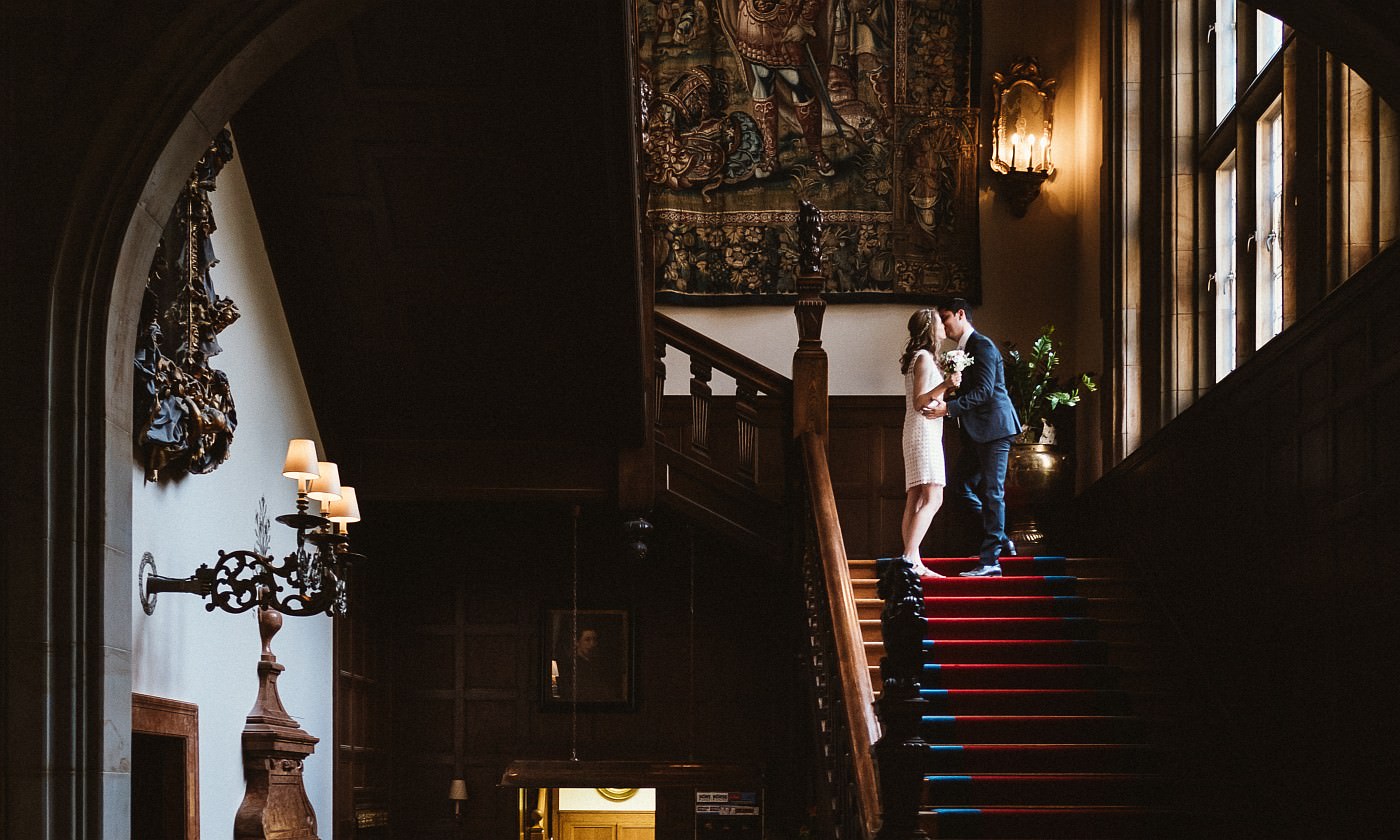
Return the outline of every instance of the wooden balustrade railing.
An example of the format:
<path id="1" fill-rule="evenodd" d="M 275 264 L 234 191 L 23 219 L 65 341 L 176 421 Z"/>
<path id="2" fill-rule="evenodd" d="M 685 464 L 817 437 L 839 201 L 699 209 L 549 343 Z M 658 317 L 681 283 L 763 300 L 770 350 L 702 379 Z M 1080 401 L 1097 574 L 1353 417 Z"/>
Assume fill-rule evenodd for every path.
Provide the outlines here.
<path id="1" fill-rule="evenodd" d="M 667 375 L 666 357 L 671 347 L 687 355 L 690 363 L 690 412 L 684 441 L 657 441 L 659 487 L 664 498 L 734 534 L 773 541 L 775 523 L 789 537 L 800 566 L 811 649 L 808 657 L 817 737 L 827 765 L 822 768 L 831 833 L 843 840 L 873 840 L 880 822 L 880 794 L 873 750 L 879 731 L 854 595 L 827 460 L 828 397 L 827 359 L 820 336 L 824 310 L 820 264 L 821 219 L 815 208 L 804 202 L 799 215 L 799 297 L 795 310 L 799 336 L 791 380 L 663 314 L 655 313 L 654 405 L 660 422 Z M 781 411 L 786 444 L 779 453 L 760 453 L 760 408 Z M 722 429 L 716 419 L 729 413 L 720 409 L 711 384 L 716 371 L 734 380 L 733 429 Z M 783 505 L 758 492 L 780 468 L 785 472 Z M 721 463 L 720 452 L 735 451 L 735 464 Z M 782 523 L 784 506 L 796 521 Z"/>
<path id="2" fill-rule="evenodd" d="M 667 348 L 673 348 L 689 356 L 691 377 L 689 390 L 691 405 L 688 443 L 690 454 L 702 461 L 712 462 L 712 410 L 715 400 L 711 384 L 714 372 L 718 371 L 734 380 L 738 463 L 735 478 L 750 487 L 756 486 L 759 478 L 758 424 L 760 401 L 765 398 L 775 399 L 781 404 L 784 417 L 790 417 L 793 389 L 792 380 L 663 314 L 655 315 L 655 382 L 656 404 L 661 405 L 665 387 Z"/>

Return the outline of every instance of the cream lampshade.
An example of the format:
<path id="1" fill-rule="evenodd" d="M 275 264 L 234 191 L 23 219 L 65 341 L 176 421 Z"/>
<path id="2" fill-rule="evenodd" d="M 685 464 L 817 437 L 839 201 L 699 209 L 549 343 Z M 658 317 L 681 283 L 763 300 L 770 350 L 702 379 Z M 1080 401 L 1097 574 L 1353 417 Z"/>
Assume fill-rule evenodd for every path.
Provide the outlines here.
<path id="1" fill-rule="evenodd" d="M 449 792 L 449 799 L 454 802 L 454 813 L 459 817 L 461 812 L 461 803 L 468 799 L 467 790 L 465 780 L 460 778 L 451 780 Z"/>
<path id="2" fill-rule="evenodd" d="M 319 477 L 314 441 L 307 439 L 291 439 L 289 443 L 283 470 L 283 476 L 301 481 L 310 481 Z"/>
<path id="3" fill-rule="evenodd" d="M 317 501 L 328 502 L 338 501 L 341 497 L 341 487 L 337 465 L 332 462 L 317 462 L 317 470 L 319 474 L 312 482 L 307 493 L 308 497 Z"/>
<path id="4" fill-rule="evenodd" d="M 354 487 L 346 485 L 340 488 L 341 495 L 339 500 L 330 502 L 328 510 L 327 517 L 330 521 L 338 523 L 346 523 L 359 522 L 361 518 Z"/>

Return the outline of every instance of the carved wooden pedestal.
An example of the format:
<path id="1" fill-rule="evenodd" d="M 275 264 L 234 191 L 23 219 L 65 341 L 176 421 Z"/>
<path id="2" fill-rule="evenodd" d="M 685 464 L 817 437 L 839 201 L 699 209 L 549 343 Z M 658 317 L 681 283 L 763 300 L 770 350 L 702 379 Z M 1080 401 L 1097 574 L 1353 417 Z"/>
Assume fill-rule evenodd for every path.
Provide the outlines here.
<path id="1" fill-rule="evenodd" d="M 242 741 L 246 786 L 245 796 L 236 815 L 234 827 L 234 840 L 318 840 L 316 816 L 304 789 L 302 772 L 304 759 L 313 753 L 318 739 L 301 729 L 282 706 L 276 684 L 278 676 L 285 668 L 277 662 L 270 649 L 271 638 L 281 627 L 282 615 L 274 610 L 258 608 L 262 653 L 258 665 L 259 687 L 256 701 L 246 720 Z"/>
<path id="2" fill-rule="evenodd" d="M 822 215 L 815 206 L 803 199 L 798 213 L 799 265 L 796 281 L 798 299 L 794 309 L 799 335 L 799 344 L 793 359 L 793 433 L 796 438 L 809 430 L 825 437 L 828 429 L 828 357 L 822 346 L 821 334 L 826 302 L 821 294 L 826 282 L 821 265 Z"/>

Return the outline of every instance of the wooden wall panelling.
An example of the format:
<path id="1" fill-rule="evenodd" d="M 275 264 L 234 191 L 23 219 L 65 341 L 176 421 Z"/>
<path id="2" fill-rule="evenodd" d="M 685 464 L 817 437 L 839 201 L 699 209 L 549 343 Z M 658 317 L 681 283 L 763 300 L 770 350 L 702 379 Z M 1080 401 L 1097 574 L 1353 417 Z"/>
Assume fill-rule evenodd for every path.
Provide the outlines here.
<path id="1" fill-rule="evenodd" d="M 350 614 L 334 618 L 334 651 L 335 669 L 334 698 L 334 759 L 336 763 L 332 825 L 335 836 L 367 838 L 387 837 L 390 825 L 388 744 L 391 696 L 384 629 L 391 616 L 383 610 L 380 589 L 383 565 L 374 561 L 353 566 L 347 583 L 351 595 Z"/>
<path id="2" fill-rule="evenodd" d="M 569 510 L 543 503 L 477 505 L 392 503 L 376 508 L 376 521 L 392 522 L 393 533 L 376 538 L 374 561 L 399 571 L 389 588 L 385 611 L 392 616 L 394 835 L 432 840 L 463 836 L 506 837 L 518 832 L 516 790 L 498 785 L 507 764 L 518 759 L 569 759 L 574 743 L 574 719 L 566 712 L 542 710 L 539 695 L 539 626 L 542 608 L 567 606 L 572 598 Z M 652 552 L 641 564 L 625 556 L 617 510 L 585 504 L 579 522 L 579 606 L 632 608 L 638 634 L 636 712 L 580 712 L 576 723 L 579 760 L 724 760 L 774 768 L 793 753 L 786 737 L 773 736 L 803 713 L 793 698 L 800 623 L 785 617 L 785 598 L 797 598 L 781 558 L 758 555 L 702 532 L 695 533 L 695 694 L 690 692 L 690 537 L 684 522 L 668 511 L 656 510 Z M 460 824 L 453 821 L 447 785 L 459 765 L 470 788 Z M 802 814 L 801 789 L 793 786 L 795 806 L 778 797 L 769 809 Z"/>
<path id="3" fill-rule="evenodd" d="M 848 557 L 869 558 L 898 553 L 901 547 L 900 526 L 905 498 L 902 438 L 904 403 L 903 396 L 844 396 L 831 398 L 830 466 Z M 971 554 L 976 544 L 976 535 L 969 529 L 970 519 L 946 493 L 944 507 L 936 516 L 924 543 L 925 556 Z M 950 476 L 960 448 L 957 428 L 950 422 L 945 423 L 944 447 Z"/>
<path id="4" fill-rule="evenodd" d="M 897 465 L 894 476 L 889 475 L 892 450 L 899 458 L 903 402 L 902 398 L 872 398 L 858 401 L 853 398 L 833 398 L 831 402 L 829 445 L 829 466 L 848 556 L 857 558 L 872 557 L 898 548 L 899 518 L 897 512 L 890 530 L 890 509 L 894 502 L 903 503 L 902 463 Z"/>
<path id="5" fill-rule="evenodd" d="M 1081 496 L 1077 505 L 1085 526 L 1096 525 L 1102 541 L 1080 549 L 1113 551 L 1137 562 L 1180 629 L 1205 697 L 1224 713 L 1217 754 L 1235 756 L 1249 767 L 1240 807 L 1269 818 L 1249 830 L 1287 837 L 1374 832 L 1390 817 L 1352 790 L 1356 780 L 1385 767 L 1400 739 L 1391 721 L 1390 703 L 1374 677 L 1375 663 L 1397 661 L 1400 645 L 1392 630 L 1400 594 L 1400 566 L 1391 561 L 1388 527 L 1400 481 L 1400 457 L 1389 441 L 1400 400 L 1400 249 L 1386 250 Z"/>

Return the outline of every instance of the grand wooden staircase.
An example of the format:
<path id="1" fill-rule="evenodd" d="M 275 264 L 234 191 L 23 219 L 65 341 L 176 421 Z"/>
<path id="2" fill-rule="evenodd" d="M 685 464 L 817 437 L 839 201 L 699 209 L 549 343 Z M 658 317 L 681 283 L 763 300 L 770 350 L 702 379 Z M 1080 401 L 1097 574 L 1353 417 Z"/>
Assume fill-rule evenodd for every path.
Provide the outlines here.
<path id="1" fill-rule="evenodd" d="M 921 591 L 926 627 L 919 665 L 921 711 L 918 729 L 924 755 L 918 827 L 937 838 L 1103 838 L 1192 837 L 1190 804 L 1181 790 L 1171 667 L 1156 652 L 1158 631 L 1126 565 L 1098 558 L 1004 557 L 1002 578 L 958 578 L 956 574 L 977 564 L 970 558 L 925 559 L 926 564 L 948 577 L 923 579 Z M 877 560 L 853 560 L 850 574 L 859 612 L 868 672 L 877 692 L 882 688 L 879 663 L 885 652 L 880 621 L 886 602 L 877 592 Z"/>
<path id="2" fill-rule="evenodd" d="M 778 545 L 788 538 L 800 569 L 810 641 L 812 710 L 823 767 L 811 769 L 822 779 L 820 799 L 828 804 L 826 834 L 846 840 L 902 840 L 908 838 L 1042 840 L 1061 838 L 1181 838 L 1206 836 L 1193 827 L 1199 809 L 1181 787 L 1181 710 L 1173 705 L 1174 665 L 1162 652 L 1166 637 L 1128 564 L 1098 558 L 1004 557 L 1002 578 L 957 578 L 977 563 L 975 557 L 924 559 L 945 576 L 880 587 L 879 560 L 846 558 L 822 434 L 794 422 L 792 445 L 785 454 L 763 445 L 763 412 L 793 413 L 794 383 L 659 315 L 656 345 L 675 347 L 690 356 L 691 397 L 682 415 L 657 427 L 657 499 L 710 527 L 756 544 Z M 736 381 L 733 403 L 714 399 L 708 383 L 714 371 Z M 881 660 L 902 657 L 908 667 L 881 668 Z M 900 606 L 918 605 L 916 617 L 900 614 Z M 787 493 L 771 476 L 790 475 Z"/>
<path id="3" fill-rule="evenodd" d="M 1168 639 L 1128 565 L 1099 558 L 1003 557 L 1004 578 L 957 578 L 976 558 L 924 559 L 948 578 L 919 580 L 902 562 L 847 559 L 827 459 L 826 356 L 820 344 L 822 277 L 810 270 L 798 276 L 798 344 L 790 380 L 658 313 L 655 319 L 655 500 L 734 538 L 790 554 L 801 588 L 809 645 L 803 652 L 820 766 L 810 768 L 822 836 L 846 840 L 1129 838 L 1205 838 L 1192 795 L 1182 787 L 1186 734 L 1172 688 L 1181 681 L 1162 643 Z M 689 358 L 688 405 L 663 412 L 668 347 Z M 718 400 L 710 387 L 715 372 L 733 381 L 734 397 Z M 820 263 L 804 252 L 803 266 Z"/>

